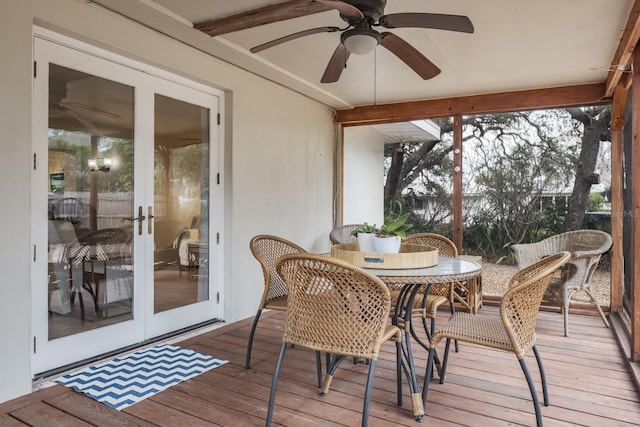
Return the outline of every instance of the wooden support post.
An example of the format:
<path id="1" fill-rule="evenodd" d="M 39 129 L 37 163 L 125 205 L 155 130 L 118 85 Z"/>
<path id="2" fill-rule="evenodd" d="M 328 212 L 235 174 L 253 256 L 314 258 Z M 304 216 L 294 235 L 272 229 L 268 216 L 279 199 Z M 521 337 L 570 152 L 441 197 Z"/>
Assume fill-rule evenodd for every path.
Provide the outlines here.
<path id="1" fill-rule="evenodd" d="M 338 132 L 334 147 L 335 147 L 334 158 L 334 191 L 333 214 L 334 218 L 333 225 L 335 227 L 344 225 L 344 126 L 337 124 L 337 132 Z"/>
<path id="2" fill-rule="evenodd" d="M 462 253 L 462 245 L 463 241 L 462 228 L 462 147 L 462 115 L 459 114 L 454 116 L 453 137 L 453 165 L 454 169 L 453 174 L 453 241 L 457 246 L 459 253 Z"/>
<path id="3" fill-rule="evenodd" d="M 632 187 L 632 221 L 631 246 L 633 249 L 633 256 L 635 259 L 639 252 L 637 248 L 640 241 L 640 135 L 640 50 L 636 46 L 633 57 L 633 77 L 632 88 L 633 92 L 632 105 L 632 130 L 633 134 L 632 143 L 632 156 L 631 160 L 632 180 L 631 189 Z M 631 360 L 635 362 L 640 361 L 640 268 L 633 259 L 630 260 L 631 272 L 631 347 Z"/>
<path id="4" fill-rule="evenodd" d="M 623 251 L 623 228 L 624 212 L 623 189 L 624 137 L 624 121 L 628 90 L 626 86 L 626 81 L 622 81 L 616 86 L 613 96 L 611 123 L 611 204 L 612 208 L 611 223 L 611 232 L 613 243 L 611 254 L 611 275 L 610 304 L 611 312 L 622 312 L 624 290 Z"/>

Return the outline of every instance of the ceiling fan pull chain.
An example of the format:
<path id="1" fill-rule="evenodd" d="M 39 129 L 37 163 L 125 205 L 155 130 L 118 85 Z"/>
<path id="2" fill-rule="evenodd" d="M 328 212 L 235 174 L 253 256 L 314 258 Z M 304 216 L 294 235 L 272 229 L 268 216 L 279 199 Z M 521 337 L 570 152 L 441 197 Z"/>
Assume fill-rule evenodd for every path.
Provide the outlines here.
<path id="1" fill-rule="evenodd" d="M 374 94 L 373 105 L 375 109 L 377 106 L 377 50 L 378 49 L 374 50 Z"/>

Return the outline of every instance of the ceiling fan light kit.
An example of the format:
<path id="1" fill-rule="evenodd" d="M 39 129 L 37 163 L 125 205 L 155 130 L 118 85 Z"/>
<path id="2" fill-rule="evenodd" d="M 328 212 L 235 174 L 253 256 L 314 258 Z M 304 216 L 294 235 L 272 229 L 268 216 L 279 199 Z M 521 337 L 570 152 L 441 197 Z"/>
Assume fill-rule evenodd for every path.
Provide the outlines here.
<path id="1" fill-rule="evenodd" d="M 358 55 L 363 55 L 372 51 L 380 44 L 381 38 L 380 33 L 374 30 L 365 28 L 355 28 L 346 31 L 341 34 L 341 42 L 349 52 Z"/>
<path id="2" fill-rule="evenodd" d="M 418 75 L 425 80 L 430 79 L 440 74 L 441 70 L 420 52 L 399 36 L 393 33 L 376 31 L 373 27 L 381 27 L 389 29 L 404 28 L 418 28 L 444 30 L 466 33 L 474 33 L 474 27 L 468 16 L 412 12 L 383 14 L 388 0 L 290 0 L 285 2 L 261 8 L 224 18 L 219 21 L 210 21 L 197 24 L 195 27 L 212 36 L 222 34 L 225 26 L 236 31 L 283 20 L 313 14 L 332 9 L 340 12 L 340 18 L 349 25 L 343 28 L 331 26 L 309 29 L 272 40 L 250 49 L 253 54 L 292 40 L 318 33 L 341 32 L 340 41 L 329 61 L 321 80 L 322 83 L 332 83 L 338 81 L 350 54 L 364 55 L 374 50 L 380 44 L 402 61 Z"/>

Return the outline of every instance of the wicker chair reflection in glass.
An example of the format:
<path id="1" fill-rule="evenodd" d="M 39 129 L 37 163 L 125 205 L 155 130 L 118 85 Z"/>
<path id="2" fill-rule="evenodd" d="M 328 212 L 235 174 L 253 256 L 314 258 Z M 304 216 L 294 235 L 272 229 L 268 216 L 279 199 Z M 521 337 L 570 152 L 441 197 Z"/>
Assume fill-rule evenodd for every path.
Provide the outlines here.
<path id="1" fill-rule="evenodd" d="M 307 251 L 294 243 L 280 237 L 269 235 L 257 235 L 250 240 L 250 250 L 259 263 L 262 269 L 264 280 L 264 288 L 262 297 L 250 331 L 247 350 L 245 366 L 246 370 L 250 368 L 252 347 L 255 331 L 261 314 L 264 309 L 281 310 L 286 310 L 288 293 L 286 285 L 276 271 L 276 262 L 281 256 L 293 253 L 303 253 Z"/>
<path id="2" fill-rule="evenodd" d="M 323 352 L 331 355 L 320 394 L 324 396 L 329 390 L 333 376 L 339 364 L 346 358 L 355 358 L 368 361 L 369 367 L 363 407 L 362 425 L 367 426 L 370 400 L 377 360 L 381 346 L 388 340 L 396 343 L 396 372 L 398 406 L 402 405 L 401 380 L 401 329 L 388 323 L 391 302 L 388 287 L 378 278 L 355 266 L 334 258 L 309 254 L 294 254 L 283 257 L 278 261 L 277 270 L 289 288 L 289 306 L 286 312 L 285 329 L 272 383 L 266 425 L 271 425 L 278 381 L 287 345 Z"/>
<path id="3" fill-rule="evenodd" d="M 518 272 L 511 278 L 508 289 L 502 298 L 500 306 L 500 317 L 460 312 L 455 313 L 443 328 L 434 332 L 431 338 L 423 391 L 423 402 L 425 406 L 432 372 L 436 347 L 441 340 L 446 339 L 445 352 L 440 377 L 440 384 L 444 383 L 449 353 L 450 341 L 454 339 L 496 349 L 513 352 L 517 358 L 527 381 L 533 402 L 538 426 L 542 426 L 542 416 L 538 396 L 524 356 L 532 349 L 538 363 L 545 407 L 549 405 L 549 401 L 546 380 L 540 356 L 536 346 L 536 319 L 543 296 L 555 272 L 569 261 L 571 254 L 566 251 L 549 256 Z"/>
<path id="4" fill-rule="evenodd" d="M 82 286 L 74 286 L 71 300 L 72 304 L 77 294 L 80 300 L 82 319 L 85 317 L 82 293 L 82 287 L 92 296 L 96 315 L 100 312 L 99 304 L 101 283 L 105 283 L 105 289 L 102 293 L 102 315 L 106 317 L 107 311 L 108 296 L 106 287 L 108 272 L 107 267 L 117 265 L 121 267 L 126 266 L 131 266 L 132 261 L 131 257 L 132 253 L 131 238 L 127 230 L 120 228 L 104 228 L 89 233 L 79 237 L 66 248 L 70 267 L 69 274 L 73 274 L 73 270 L 80 271 Z M 124 275 L 132 276 L 132 272 L 126 269 Z M 71 284 L 77 282 L 70 277 Z"/>

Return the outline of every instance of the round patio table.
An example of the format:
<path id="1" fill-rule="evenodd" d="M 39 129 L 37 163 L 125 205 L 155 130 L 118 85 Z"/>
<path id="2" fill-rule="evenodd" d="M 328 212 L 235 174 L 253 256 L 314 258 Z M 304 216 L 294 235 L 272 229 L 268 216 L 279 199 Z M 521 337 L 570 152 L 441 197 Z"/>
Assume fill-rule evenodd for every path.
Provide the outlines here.
<path id="1" fill-rule="evenodd" d="M 473 279 L 481 274 L 481 266 L 474 262 L 460 258 L 439 256 L 437 264 L 430 267 L 420 268 L 386 269 L 363 268 L 368 272 L 378 277 L 389 286 L 401 286 L 401 291 L 397 301 L 392 321 L 394 325 L 400 326 L 405 332 L 403 342 L 402 361 L 408 368 L 408 380 L 411 392 L 413 415 L 419 422 L 424 414 L 424 409 L 421 394 L 411 350 L 411 334 L 424 348 L 428 349 L 427 345 L 420 340 L 412 331 L 410 325 L 414 300 L 418 291 L 426 286 L 425 295 L 429 292 L 431 285 L 438 283 L 452 283 L 465 281 Z"/>

